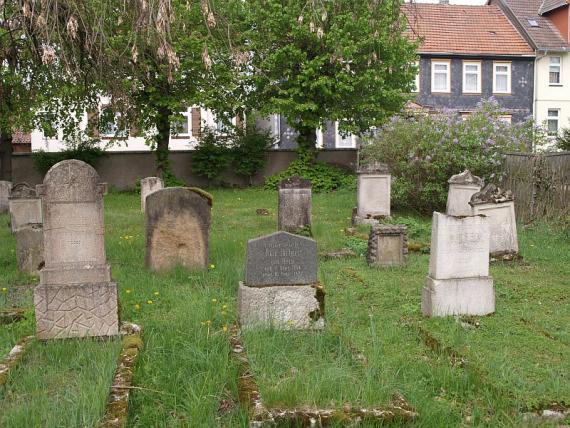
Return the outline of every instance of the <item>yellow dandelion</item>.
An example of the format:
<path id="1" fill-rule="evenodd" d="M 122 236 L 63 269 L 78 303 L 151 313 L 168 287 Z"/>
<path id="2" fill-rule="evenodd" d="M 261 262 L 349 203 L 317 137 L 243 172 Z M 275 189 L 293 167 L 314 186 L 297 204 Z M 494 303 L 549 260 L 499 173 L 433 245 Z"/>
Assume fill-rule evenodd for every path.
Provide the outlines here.
<path id="1" fill-rule="evenodd" d="M 211 303 L 217 303 L 217 299 L 215 298 L 214 297 L 211 301 L 213 302 Z"/>
<path id="2" fill-rule="evenodd" d="M 202 320 L 200 324 L 203 326 L 204 326 L 207 324 L 203 321 Z"/>
<path id="3" fill-rule="evenodd" d="M 227 304 L 223 304 L 225 305 L 222 305 L 222 310 L 226 310 L 227 308 Z"/>
<path id="4" fill-rule="evenodd" d="M 289 326 L 293 326 L 295 323 L 295 321 L 293 320 L 289 320 L 288 323 Z"/>
<path id="5" fill-rule="evenodd" d="M 227 325 L 224 325 L 222 328 L 223 331 L 226 332 L 228 331 L 228 329 Z"/>
<path id="6" fill-rule="evenodd" d="M 140 309 L 140 305 L 139 304 L 135 304 L 134 306 L 135 310 L 139 310 Z"/>
<path id="7" fill-rule="evenodd" d="M 7 292 L 7 288 L 5 287 L 4 286 L 1 290 L 3 291 L 1 292 Z"/>
<path id="8" fill-rule="evenodd" d="M 151 300 L 147 300 L 147 304 L 150 304 L 148 305 L 153 304 L 153 301 Z"/>
<path id="9" fill-rule="evenodd" d="M 130 294 L 132 290 L 131 289 L 127 289 L 126 292 L 128 294 Z"/>
<path id="10" fill-rule="evenodd" d="M 211 320 L 207 320 L 205 321 L 206 325 L 210 326 L 209 325 L 211 324 Z"/>
<path id="11" fill-rule="evenodd" d="M 155 291 L 154 294 L 155 296 L 159 296 L 160 295 L 159 291 Z"/>
<path id="12" fill-rule="evenodd" d="M 211 269 L 215 269 L 215 265 L 214 264 L 210 264 L 209 267 Z"/>

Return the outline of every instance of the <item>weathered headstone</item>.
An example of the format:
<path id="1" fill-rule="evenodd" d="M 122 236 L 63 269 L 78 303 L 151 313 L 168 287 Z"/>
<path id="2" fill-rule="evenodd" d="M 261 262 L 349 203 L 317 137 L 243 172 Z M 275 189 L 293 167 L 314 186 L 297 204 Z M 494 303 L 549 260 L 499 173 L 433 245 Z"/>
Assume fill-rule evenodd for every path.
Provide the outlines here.
<path id="1" fill-rule="evenodd" d="M 370 266 L 397 266 L 405 264 L 408 252 L 407 239 L 407 227 L 403 225 L 381 224 L 383 225 L 375 225 L 371 226 L 368 244 L 367 261 Z"/>
<path id="2" fill-rule="evenodd" d="M 37 186 L 37 191 L 42 200 L 44 219 L 44 248 L 45 264 L 40 273 L 40 284 L 34 289 L 34 300 L 38 339 L 90 336 L 109 336 L 118 334 L 117 286 L 111 279 L 110 267 L 106 262 L 104 232 L 103 196 L 106 192 L 106 185 L 99 183 L 99 176 L 91 166 L 79 160 L 66 160 L 56 164 L 47 172 L 42 185 Z"/>
<path id="3" fill-rule="evenodd" d="M 429 316 L 466 315 L 485 315 L 495 311 L 495 298 L 492 279 L 489 275 L 489 220 L 484 216 L 456 217 L 434 212 L 433 216 L 429 273 L 422 294 L 422 313 Z"/>
<path id="4" fill-rule="evenodd" d="M 296 176 L 282 180 L 278 186 L 278 229 L 292 233 L 296 233 L 308 229 L 310 232 L 311 223 L 312 187 L 310 181 Z"/>
<path id="5" fill-rule="evenodd" d="M 182 187 L 173 187 L 155 191 L 148 196 L 146 202 L 146 267 L 154 271 L 164 271 L 179 265 L 189 269 L 206 269 L 208 264 L 209 232 L 211 220 L 211 198 L 204 192 L 195 189 Z"/>
<path id="6" fill-rule="evenodd" d="M 245 283 L 240 282 L 238 293 L 239 314 L 240 324 L 244 327 L 259 325 L 264 326 L 272 325 L 278 328 L 291 329 L 322 328 L 324 324 L 324 292 L 317 282 L 317 243 L 312 239 L 282 231 L 248 241 Z"/>
<path id="7" fill-rule="evenodd" d="M 492 257 L 508 257 L 519 252 L 514 202 L 514 198 L 511 191 L 503 191 L 490 183 L 482 190 L 472 196 L 470 203 L 473 215 L 477 215 L 482 214 L 488 217 L 490 228 L 490 245 L 489 250 Z"/>
<path id="8" fill-rule="evenodd" d="M 471 199 L 472 195 L 480 191 L 484 181 L 479 177 L 472 175 L 469 170 L 466 170 L 460 174 L 454 175 L 448 180 L 449 186 L 446 212 L 448 215 L 459 216 L 468 216 L 472 214 L 472 209 L 469 203 Z"/>
<path id="9" fill-rule="evenodd" d="M 43 246 L 43 228 L 41 224 L 28 224 L 19 228 L 15 231 L 16 245 L 16 252 L 17 262 L 19 270 L 33 275 L 37 275 L 42 266 L 44 261 Z"/>
<path id="10" fill-rule="evenodd" d="M 12 186 L 12 183 L 8 181 L 1 181 L 0 179 L 0 214 L 2 214 L 8 212 L 9 208 L 9 204 L 8 199 L 9 199 Z"/>
<path id="11" fill-rule="evenodd" d="M 41 199 L 37 197 L 36 190 L 26 183 L 18 183 L 12 188 L 9 200 L 9 208 L 11 220 L 11 229 L 14 234 L 18 229 L 31 224 L 42 224 L 42 218 Z"/>
<path id="12" fill-rule="evenodd" d="M 148 195 L 155 191 L 159 190 L 164 188 L 163 180 L 158 177 L 147 177 L 140 180 L 141 192 L 141 211 L 145 212 L 146 199 Z"/>
<path id="13" fill-rule="evenodd" d="M 375 162 L 359 166 L 357 170 L 357 206 L 353 213 L 353 224 L 377 224 L 379 218 L 390 217 L 391 193 L 391 177 L 387 165 L 381 163 Z"/>

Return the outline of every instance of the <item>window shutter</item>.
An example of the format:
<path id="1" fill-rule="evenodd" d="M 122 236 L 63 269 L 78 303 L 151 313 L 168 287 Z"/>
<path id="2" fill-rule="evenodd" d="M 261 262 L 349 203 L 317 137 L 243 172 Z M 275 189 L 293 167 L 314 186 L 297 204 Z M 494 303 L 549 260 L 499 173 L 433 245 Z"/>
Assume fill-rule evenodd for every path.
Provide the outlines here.
<path id="1" fill-rule="evenodd" d="M 195 107 L 191 109 L 191 117 L 192 135 L 195 137 L 199 137 L 201 134 L 201 110 L 199 107 Z"/>

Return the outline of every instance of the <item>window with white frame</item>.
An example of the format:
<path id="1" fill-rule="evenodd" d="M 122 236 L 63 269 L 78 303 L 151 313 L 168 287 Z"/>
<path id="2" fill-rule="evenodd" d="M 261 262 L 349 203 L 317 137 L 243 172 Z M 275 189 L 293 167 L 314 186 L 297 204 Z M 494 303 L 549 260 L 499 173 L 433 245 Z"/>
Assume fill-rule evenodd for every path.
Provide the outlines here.
<path id="1" fill-rule="evenodd" d="M 549 85 L 561 85 L 561 56 L 554 56 L 550 57 L 549 68 Z"/>
<path id="2" fill-rule="evenodd" d="M 477 61 L 463 61 L 463 93 L 481 93 L 481 62 Z"/>
<path id="3" fill-rule="evenodd" d="M 432 69 L 431 72 L 431 92 L 450 92 L 450 61 L 432 61 L 431 64 Z"/>
<path id="4" fill-rule="evenodd" d="M 191 124 L 191 110 L 187 110 L 179 113 L 179 116 L 175 118 L 172 123 L 171 128 L 171 135 L 174 137 L 182 138 L 191 136 L 192 125 Z"/>
<path id="5" fill-rule="evenodd" d="M 414 81 L 414 85 L 412 89 L 412 92 L 417 93 L 419 92 L 420 86 L 420 64 L 418 60 L 415 64 L 416 70 L 415 78 Z"/>
<path id="6" fill-rule="evenodd" d="M 338 148 L 355 148 L 355 136 L 350 133 L 346 134 L 340 131 L 338 122 L 335 122 L 335 146 Z"/>
<path id="7" fill-rule="evenodd" d="M 503 93 L 506 94 L 511 93 L 511 62 L 493 62 L 493 92 L 499 94 Z"/>
<path id="8" fill-rule="evenodd" d="M 555 136 L 558 134 L 559 126 L 559 116 L 560 110 L 558 109 L 548 109 L 547 118 L 547 132 L 549 136 Z"/>
<path id="9" fill-rule="evenodd" d="M 102 138 L 124 138 L 128 137 L 129 133 L 128 129 L 125 125 L 122 116 L 120 112 L 114 112 L 109 108 L 103 108 L 101 114 L 100 118 L 99 133 Z"/>

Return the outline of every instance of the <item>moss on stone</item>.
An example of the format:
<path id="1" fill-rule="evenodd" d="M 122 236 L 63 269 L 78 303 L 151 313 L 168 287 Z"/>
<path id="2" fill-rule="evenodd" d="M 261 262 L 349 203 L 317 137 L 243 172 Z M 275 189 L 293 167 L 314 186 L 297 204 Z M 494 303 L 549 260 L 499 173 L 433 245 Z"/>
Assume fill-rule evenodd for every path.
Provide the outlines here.
<path id="1" fill-rule="evenodd" d="M 211 206 L 213 206 L 213 195 L 200 188 L 196 187 L 189 187 L 189 191 L 190 190 L 202 197 L 208 200 L 208 204 Z"/>

